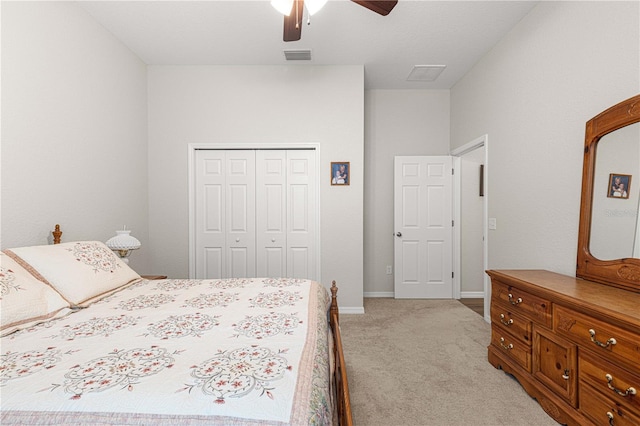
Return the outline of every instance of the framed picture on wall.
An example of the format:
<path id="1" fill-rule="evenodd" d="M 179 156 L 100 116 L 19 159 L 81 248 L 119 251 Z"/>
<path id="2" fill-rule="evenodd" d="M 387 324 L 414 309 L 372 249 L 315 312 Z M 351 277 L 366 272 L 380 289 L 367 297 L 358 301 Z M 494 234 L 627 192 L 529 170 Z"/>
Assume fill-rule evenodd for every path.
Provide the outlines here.
<path id="1" fill-rule="evenodd" d="M 628 199 L 629 195 L 631 179 L 632 175 L 620 174 L 615 174 L 610 174 L 608 191 L 607 194 L 608 197 L 613 198 Z"/>
<path id="2" fill-rule="evenodd" d="M 331 185 L 350 185 L 350 162 L 331 162 Z"/>

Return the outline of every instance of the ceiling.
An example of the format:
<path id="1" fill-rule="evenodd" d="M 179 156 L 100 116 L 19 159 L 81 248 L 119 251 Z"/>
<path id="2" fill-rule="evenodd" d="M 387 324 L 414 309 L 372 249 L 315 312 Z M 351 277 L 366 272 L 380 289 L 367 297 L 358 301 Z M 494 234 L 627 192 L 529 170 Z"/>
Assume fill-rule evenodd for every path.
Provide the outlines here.
<path id="1" fill-rule="evenodd" d="M 304 24 L 301 41 L 282 42 L 283 18 L 270 4 L 269 0 L 151 1 L 80 1 L 77 3 L 149 65 L 267 65 L 300 64 L 325 65 L 365 65 L 365 89 L 449 89 L 518 22 L 536 5 L 537 1 L 462 1 L 400 0 L 393 11 L 385 18 L 347 0 L 331 0 L 311 18 L 311 25 Z M 444 71 L 434 82 L 406 81 L 414 65 L 447 65 Z M 312 61 L 285 61 L 284 49 L 311 49 Z"/>

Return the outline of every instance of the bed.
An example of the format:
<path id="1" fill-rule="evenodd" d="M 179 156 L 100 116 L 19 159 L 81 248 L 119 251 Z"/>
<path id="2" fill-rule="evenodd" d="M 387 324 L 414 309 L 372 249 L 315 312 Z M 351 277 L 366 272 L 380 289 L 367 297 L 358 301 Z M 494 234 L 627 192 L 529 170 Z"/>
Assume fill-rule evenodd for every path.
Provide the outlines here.
<path id="1" fill-rule="evenodd" d="M 0 292 L 2 307 L 2 334 L 0 350 L 1 424 L 83 424 L 330 425 L 352 425 L 349 392 L 340 334 L 335 281 L 330 293 L 318 282 L 288 278 L 219 279 L 175 279 L 153 280 L 141 278 L 100 241 L 63 242 L 58 244 L 7 249 L 0 254 Z"/>

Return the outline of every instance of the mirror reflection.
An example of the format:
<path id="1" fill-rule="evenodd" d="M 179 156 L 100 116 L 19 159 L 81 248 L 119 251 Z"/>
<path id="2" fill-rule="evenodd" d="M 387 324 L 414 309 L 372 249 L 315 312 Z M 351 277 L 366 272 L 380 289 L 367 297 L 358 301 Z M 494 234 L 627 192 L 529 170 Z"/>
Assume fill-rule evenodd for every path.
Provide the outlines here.
<path id="1" fill-rule="evenodd" d="M 635 123 L 607 134 L 601 138 L 597 145 L 592 208 L 592 216 L 589 248 L 593 256 L 601 260 L 609 260 L 633 257 L 640 258 L 640 227 L 639 223 L 640 179 L 640 123 Z"/>

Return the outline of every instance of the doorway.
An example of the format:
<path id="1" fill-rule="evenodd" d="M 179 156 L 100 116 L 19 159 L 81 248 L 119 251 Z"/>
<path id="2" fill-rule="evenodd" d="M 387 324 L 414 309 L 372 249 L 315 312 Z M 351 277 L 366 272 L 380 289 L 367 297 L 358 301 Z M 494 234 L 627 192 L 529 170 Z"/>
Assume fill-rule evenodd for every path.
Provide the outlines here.
<path id="1" fill-rule="evenodd" d="M 454 272 L 455 280 L 456 298 L 460 299 L 465 298 L 478 299 L 483 298 L 484 314 L 485 321 L 490 322 L 490 280 L 484 271 L 488 269 L 488 198 L 488 135 L 484 135 L 452 151 L 456 173 L 454 183 L 455 191 L 455 221 L 459 226 L 455 226 Z"/>

